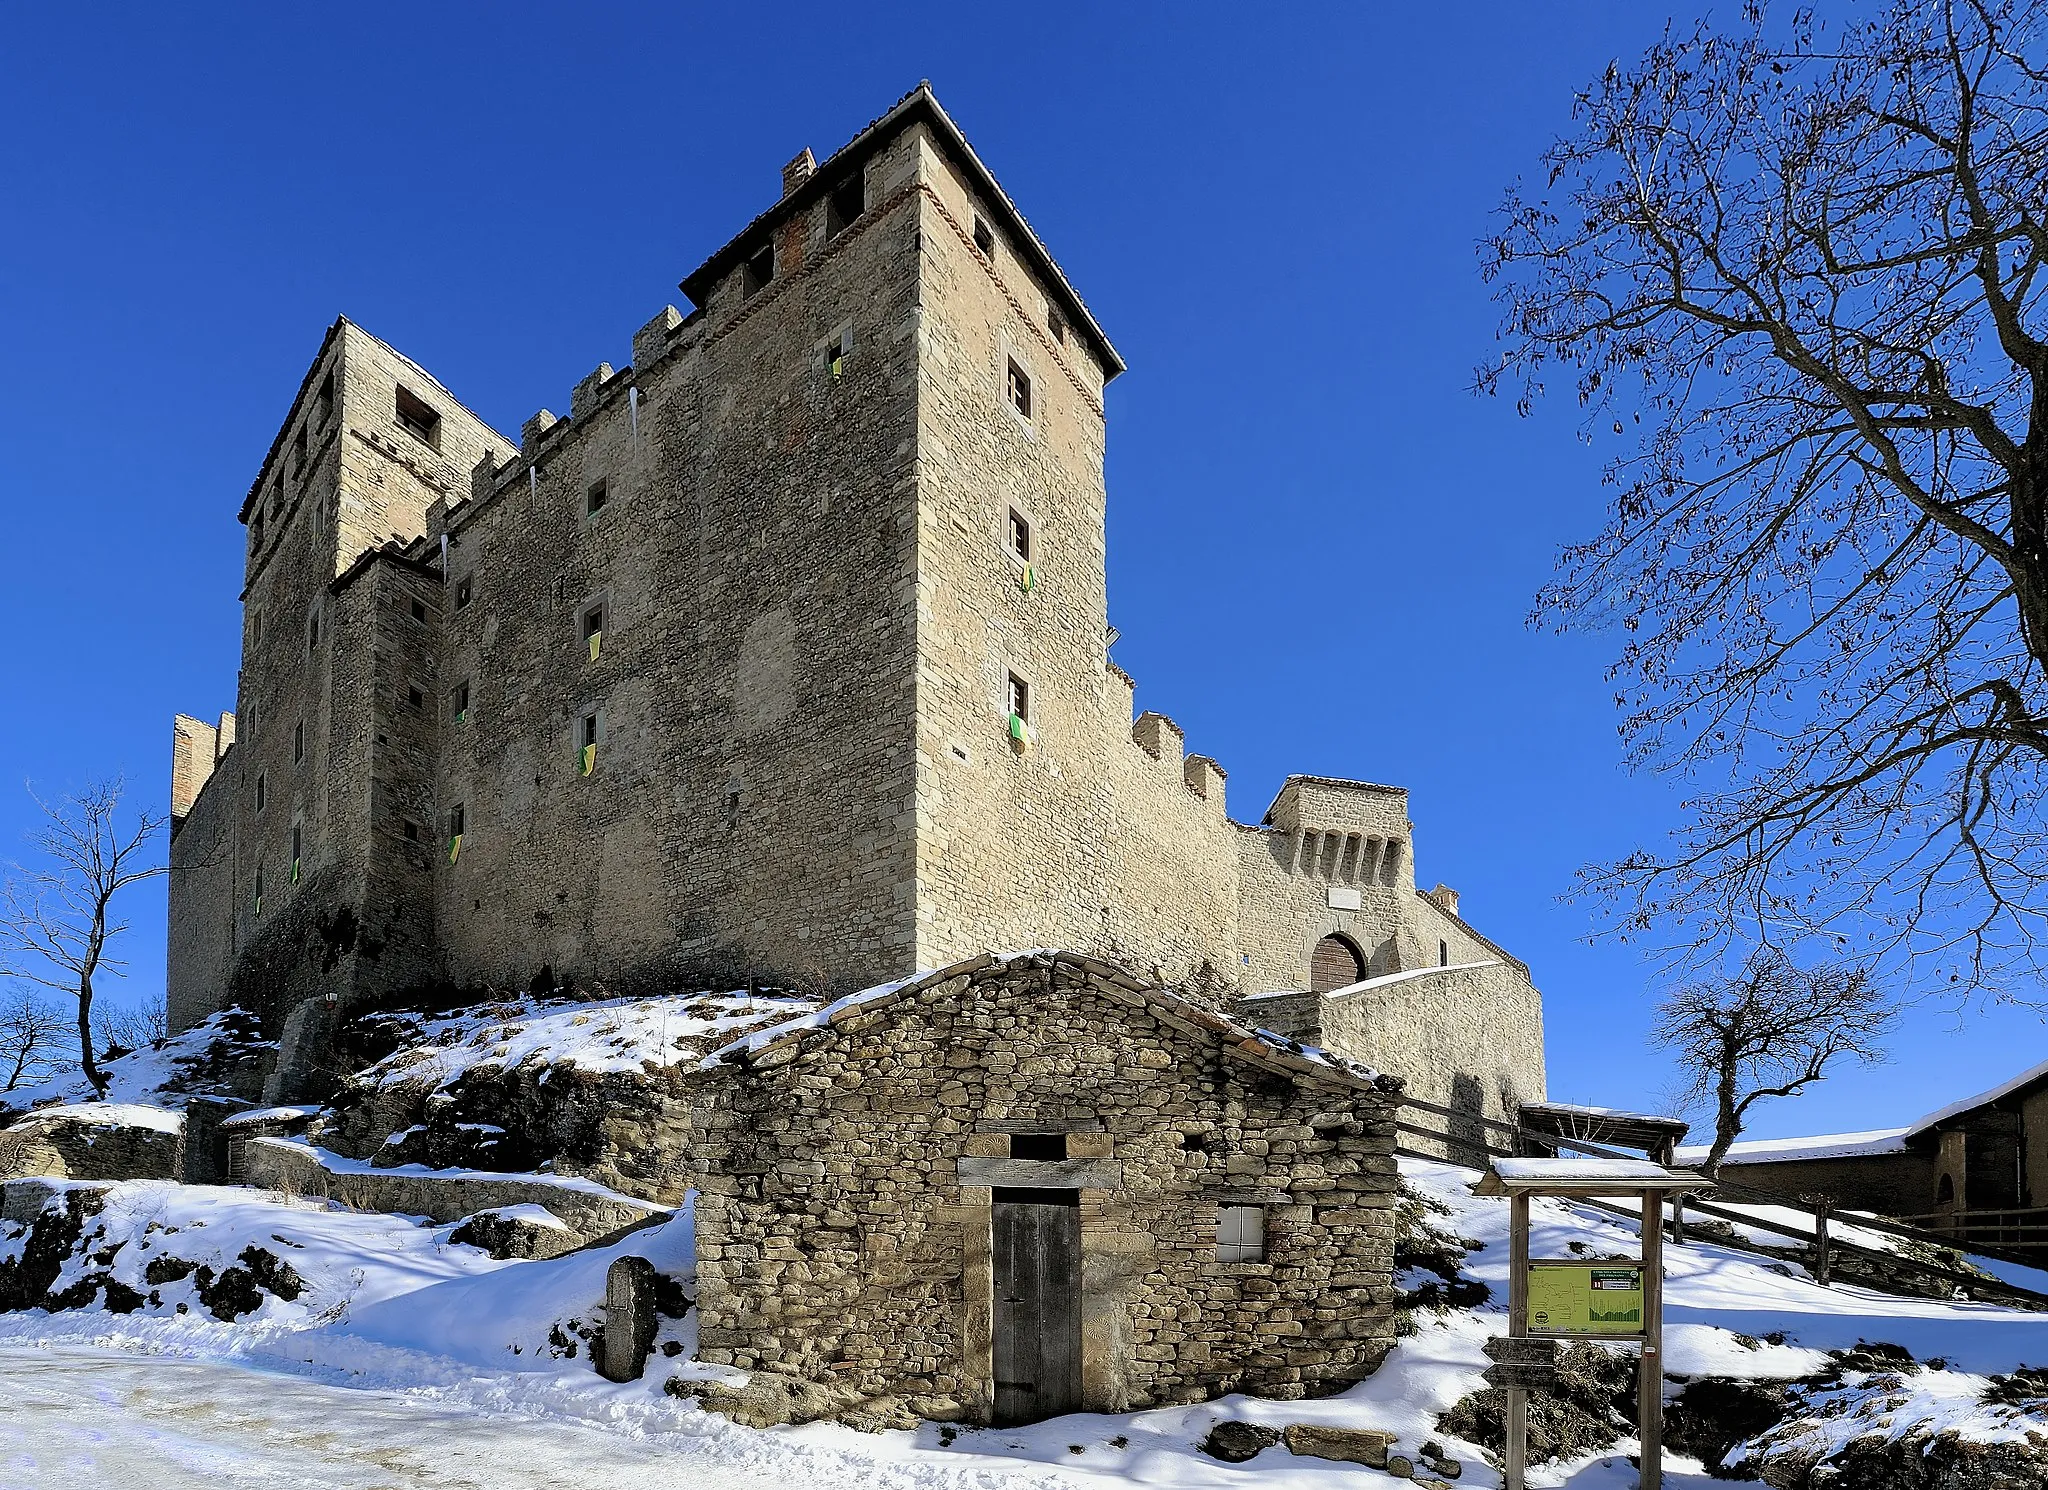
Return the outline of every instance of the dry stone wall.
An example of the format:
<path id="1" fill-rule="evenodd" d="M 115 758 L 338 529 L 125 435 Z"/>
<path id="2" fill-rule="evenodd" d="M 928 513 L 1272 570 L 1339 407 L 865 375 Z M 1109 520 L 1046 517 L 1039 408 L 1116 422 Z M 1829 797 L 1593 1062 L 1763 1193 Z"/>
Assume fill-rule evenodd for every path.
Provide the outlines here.
<path id="1" fill-rule="evenodd" d="M 1398 1083 L 1347 1074 L 1247 1040 L 1244 1031 L 1098 962 L 1065 956 L 975 961 L 764 1047 L 705 1089 L 694 1115 L 701 1358 L 821 1385 L 840 1410 L 893 1398 L 924 1417 L 986 1420 L 992 1407 L 991 1188 L 962 1180 L 963 1166 L 1008 1154 L 1012 1131 L 1064 1132 L 1069 1156 L 1080 1163 L 1084 1406 L 1101 1412 L 1196 1400 L 1237 1389 L 1290 1398 L 1336 1390 L 1370 1372 L 1393 1342 L 1393 1095 Z M 1267 1252 L 1261 1262 L 1218 1261 L 1218 1204 L 1233 1202 L 1263 1206 Z"/>

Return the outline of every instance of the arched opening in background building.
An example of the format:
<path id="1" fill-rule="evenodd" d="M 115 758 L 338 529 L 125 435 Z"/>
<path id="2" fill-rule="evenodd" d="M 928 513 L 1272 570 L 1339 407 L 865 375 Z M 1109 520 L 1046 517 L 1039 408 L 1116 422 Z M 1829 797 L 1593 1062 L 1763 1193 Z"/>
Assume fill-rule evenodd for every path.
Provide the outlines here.
<path id="1" fill-rule="evenodd" d="M 1337 934 L 1322 937 L 1313 950 L 1310 973 L 1310 991 L 1327 992 L 1363 981 L 1366 976 L 1365 960 L 1357 948 L 1349 939 Z"/>

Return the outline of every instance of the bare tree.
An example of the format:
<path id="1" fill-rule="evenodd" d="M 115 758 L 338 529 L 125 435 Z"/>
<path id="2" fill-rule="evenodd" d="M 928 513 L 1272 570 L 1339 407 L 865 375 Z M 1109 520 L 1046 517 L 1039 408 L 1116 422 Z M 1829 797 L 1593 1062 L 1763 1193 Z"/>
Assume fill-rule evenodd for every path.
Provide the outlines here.
<path id="1" fill-rule="evenodd" d="M 0 1003 L 0 1092 L 12 1091 L 53 1074 L 61 1066 L 66 1022 L 61 1011 L 31 987 L 16 985 Z"/>
<path id="2" fill-rule="evenodd" d="M 1794 1095 L 1819 1080 L 1840 1060 L 1874 1064 L 1885 1059 L 1882 1041 L 1899 1013 L 1862 968 L 1826 964 L 1802 970 L 1775 949 L 1761 949 L 1752 956 L 1739 977 L 1686 986 L 1662 1003 L 1652 1039 L 1676 1052 L 1686 1081 L 1681 1099 L 1688 1108 L 1707 1107 L 1714 1113 L 1714 1136 L 1702 1169 L 1713 1175 L 1759 1101 Z"/>
<path id="3" fill-rule="evenodd" d="M 1588 439 L 1630 442 L 1606 467 L 1613 501 L 1602 533 L 1566 551 L 1534 618 L 1561 627 L 1619 626 L 1621 651 L 1612 671 L 1630 763 L 1700 783 L 1671 846 L 1584 871 L 1621 936 L 1655 935 L 1705 961 L 1755 939 L 1784 945 L 1813 934 L 1866 960 L 1934 958 L 1950 981 L 1981 988 L 2034 963 L 2048 876 L 2041 809 L 2048 757 L 2048 325 L 2048 0 L 1895 0 L 1872 19 L 1827 32 L 1803 12 L 1777 23 L 1753 0 L 1733 34 L 1670 32 L 1633 67 L 1615 66 L 1576 100 L 1574 129 L 1545 152 L 1542 184 L 1513 188 L 1480 258 L 1504 311 L 1501 356 L 1477 380 L 1528 410 L 1552 378 L 1570 381 Z"/>
<path id="4" fill-rule="evenodd" d="M 169 1036 L 168 1004 L 162 994 L 138 1004 L 132 1003 L 109 1007 L 102 1005 L 96 1015 L 100 1047 L 109 1058 L 116 1052 L 125 1053 L 157 1044 Z"/>
<path id="5" fill-rule="evenodd" d="M 106 953 L 109 942 L 128 928 L 113 916 L 114 898 L 127 887 L 165 872 L 165 865 L 150 861 L 149 844 L 165 821 L 162 814 L 145 809 L 120 822 L 121 782 L 102 782 L 54 803 L 34 798 L 45 819 L 31 837 L 43 861 L 30 870 L 17 867 L 0 893 L 0 952 L 16 976 L 74 997 L 81 1070 L 102 1096 L 108 1084 L 94 1057 L 93 1004 L 96 976 L 119 973 L 121 964 Z"/>

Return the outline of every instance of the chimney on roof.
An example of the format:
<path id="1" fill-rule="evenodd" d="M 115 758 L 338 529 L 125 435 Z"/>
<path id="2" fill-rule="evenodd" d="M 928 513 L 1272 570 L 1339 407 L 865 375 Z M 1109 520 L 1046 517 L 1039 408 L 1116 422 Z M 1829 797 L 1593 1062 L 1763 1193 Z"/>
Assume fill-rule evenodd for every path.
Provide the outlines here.
<path id="1" fill-rule="evenodd" d="M 816 165 L 811 149 L 807 148 L 782 168 L 782 196 L 787 197 L 803 185 L 814 173 Z"/>
<path id="2" fill-rule="evenodd" d="M 1455 918 L 1459 913 L 1459 893 L 1447 885 L 1440 882 L 1427 895 L 1446 912 Z"/>

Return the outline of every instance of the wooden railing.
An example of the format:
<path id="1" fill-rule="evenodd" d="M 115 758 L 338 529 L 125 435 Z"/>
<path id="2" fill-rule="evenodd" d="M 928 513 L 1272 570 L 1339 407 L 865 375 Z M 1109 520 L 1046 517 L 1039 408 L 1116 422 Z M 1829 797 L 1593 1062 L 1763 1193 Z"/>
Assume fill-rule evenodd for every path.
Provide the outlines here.
<path id="1" fill-rule="evenodd" d="M 1825 1199 L 1787 1196 L 1725 1179 L 1718 1182 L 1713 1202 L 1681 1199 L 1667 1208 L 1674 1242 L 1684 1243 L 1684 1216 L 1694 1214 L 1789 1238 L 1803 1245 L 1816 1280 L 1829 1283 L 1838 1253 L 1859 1257 L 2023 1307 L 2048 1308 L 2048 1295 L 1987 1275 L 1856 1242 L 1840 1234 L 1839 1227 L 1872 1231 L 1955 1252 L 1961 1237 L 1859 1212 L 1844 1215 Z M 1438 1162 L 1482 1164 L 1493 1157 L 1519 1157 L 1532 1152 L 1568 1149 L 1600 1158 L 1641 1158 L 1590 1142 L 1404 1097 L 1401 1109 L 1445 1120 L 1441 1128 L 1397 1118 L 1396 1133 L 1442 1145 L 1443 1153 L 1429 1153 L 1397 1142 L 1396 1153 L 1406 1157 Z M 1735 1232 L 1713 1238 L 1714 1243 L 1779 1259 L 1784 1249 L 1773 1249 Z M 1730 1208 L 1730 1204 L 1770 1207 L 1808 1217 L 1812 1224 L 1804 1227 Z M 1968 1249 L 1975 1254 L 2027 1265 L 2038 1265 L 2029 1255 L 1972 1241 Z M 1637 1222 L 1638 1212 L 1597 1200 L 1575 1201 Z M 1507 1145 L 1487 1142 L 1487 1134 L 1506 1135 Z"/>

